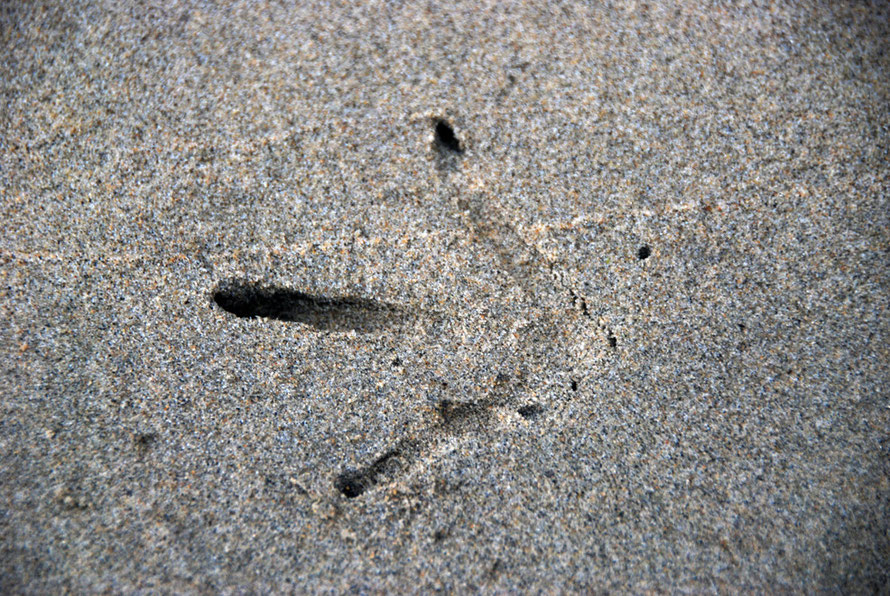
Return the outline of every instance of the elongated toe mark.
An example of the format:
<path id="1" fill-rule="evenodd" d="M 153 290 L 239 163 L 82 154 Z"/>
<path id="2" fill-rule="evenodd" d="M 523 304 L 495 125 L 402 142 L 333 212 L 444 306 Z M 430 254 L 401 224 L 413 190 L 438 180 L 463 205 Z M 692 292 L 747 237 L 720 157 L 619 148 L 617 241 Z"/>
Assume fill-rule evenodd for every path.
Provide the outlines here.
<path id="1" fill-rule="evenodd" d="M 369 299 L 353 297 L 335 297 L 317 296 L 286 288 L 263 286 L 253 282 L 229 281 L 219 285 L 212 295 L 213 301 L 222 309 L 241 318 L 253 318 L 260 317 L 307 324 L 319 330 L 371 332 L 396 324 L 405 319 L 405 313 L 396 306 Z"/>

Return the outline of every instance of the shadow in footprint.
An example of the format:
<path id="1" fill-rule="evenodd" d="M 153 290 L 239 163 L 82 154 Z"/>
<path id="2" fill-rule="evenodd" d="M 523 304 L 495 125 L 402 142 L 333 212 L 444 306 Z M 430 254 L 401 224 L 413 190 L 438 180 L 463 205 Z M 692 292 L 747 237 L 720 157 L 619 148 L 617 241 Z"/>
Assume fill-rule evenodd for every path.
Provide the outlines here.
<path id="1" fill-rule="evenodd" d="M 222 309 L 241 318 L 263 317 L 284 321 L 305 323 L 319 330 L 332 331 L 354 331 L 362 333 L 377 331 L 403 323 L 409 318 L 409 313 L 395 305 L 363 298 L 317 296 L 286 288 L 264 286 L 256 283 L 233 280 L 220 284 L 212 295 L 213 301 Z"/>
<path id="2" fill-rule="evenodd" d="M 461 154 L 464 150 L 460 141 L 457 137 L 451 125 L 445 120 L 439 119 L 435 121 L 434 138 L 435 145 L 440 151 L 457 154 Z"/>
<path id="3" fill-rule="evenodd" d="M 370 464 L 360 469 L 348 469 L 338 475 L 335 481 L 335 488 L 345 497 L 351 499 L 359 496 L 372 487 L 380 483 L 386 483 L 391 481 L 419 456 L 418 444 L 406 439 L 399 442 L 397 446 L 377 458 Z"/>
<path id="4" fill-rule="evenodd" d="M 432 148 L 436 167 L 440 174 L 444 175 L 457 169 L 458 162 L 464 152 L 464 146 L 452 127 L 445 119 L 437 119 L 433 121 L 434 127 L 434 132 Z"/>

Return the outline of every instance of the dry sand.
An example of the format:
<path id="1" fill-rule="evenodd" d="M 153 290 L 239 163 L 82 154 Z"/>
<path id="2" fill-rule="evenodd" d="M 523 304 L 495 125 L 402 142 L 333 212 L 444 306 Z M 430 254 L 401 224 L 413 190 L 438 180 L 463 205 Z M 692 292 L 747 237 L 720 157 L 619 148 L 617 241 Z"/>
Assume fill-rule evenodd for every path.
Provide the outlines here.
<path id="1" fill-rule="evenodd" d="M 0 3 L 0 308 L 0 590 L 6 593 L 113 592 L 528 590 L 887 592 L 890 544 L 890 204 L 890 11 L 887 3 L 740 4 L 367 3 L 29 2 Z"/>

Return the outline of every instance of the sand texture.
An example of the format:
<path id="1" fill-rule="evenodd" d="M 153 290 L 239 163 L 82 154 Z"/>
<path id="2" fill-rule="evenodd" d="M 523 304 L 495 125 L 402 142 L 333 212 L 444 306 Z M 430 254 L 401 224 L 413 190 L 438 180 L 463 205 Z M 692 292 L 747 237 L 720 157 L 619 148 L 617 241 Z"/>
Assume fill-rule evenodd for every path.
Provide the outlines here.
<path id="1" fill-rule="evenodd" d="M 853 2 L 774 4 L 487 2 L 437 3 L 8 1 L 0 4 L 0 585 L 2 593 L 118 592 L 578 592 L 888 592 L 890 537 L 890 5 Z"/>

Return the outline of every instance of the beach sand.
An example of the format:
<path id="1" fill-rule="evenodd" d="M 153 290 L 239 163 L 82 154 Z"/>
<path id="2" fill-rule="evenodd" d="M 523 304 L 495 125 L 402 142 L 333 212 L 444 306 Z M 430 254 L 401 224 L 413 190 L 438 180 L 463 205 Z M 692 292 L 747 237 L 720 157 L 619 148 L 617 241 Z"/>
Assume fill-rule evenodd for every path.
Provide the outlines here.
<path id="1" fill-rule="evenodd" d="M 731 4 L 319 3 L 73 2 L 4 2 L 0 8 L 0 308 L 0 588 L 4 593 L 356 591 L 887 592 L 890 555 L 890 204 L 890 10 L 887 3 Z"/>

